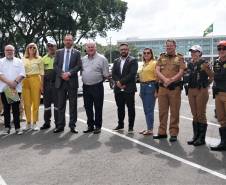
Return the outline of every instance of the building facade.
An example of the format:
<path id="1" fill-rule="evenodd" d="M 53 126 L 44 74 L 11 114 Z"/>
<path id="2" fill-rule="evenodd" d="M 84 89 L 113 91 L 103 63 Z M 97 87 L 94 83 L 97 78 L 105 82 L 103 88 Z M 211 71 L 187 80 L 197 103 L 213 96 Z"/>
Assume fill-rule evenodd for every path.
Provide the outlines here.
<path id="1" fill-rule="evenodd" d="M 160 53 L 165 52 L 165 41 L 168 39 L 173 39 L 176 41 L 177 45 L 177 52 L 182 53 L 186 59 L 190 59 L 190 55 L 189 50 L 192 45 L 200 45 L 203 49 L 203 57 L 209 60 L 210 60 L 217 57 L 217 46 L 216 48 L 217 43 L 221 40 L 226 40 L 226 35 L 218 35 L 214 36 L 210 36 L 204 37 L 198 36 L 188 37 L 184 37 L 164 38 L 141 39 L 135 38 L 129 38 L 125 40 L 120 40 L 119 39 L 118 44 L 125 42 L 136 47 L 138 50 L 140 54 L 144 48 L 148 47 L 152 48 L 154 53 L 155 57 L 159 57 Z"/>

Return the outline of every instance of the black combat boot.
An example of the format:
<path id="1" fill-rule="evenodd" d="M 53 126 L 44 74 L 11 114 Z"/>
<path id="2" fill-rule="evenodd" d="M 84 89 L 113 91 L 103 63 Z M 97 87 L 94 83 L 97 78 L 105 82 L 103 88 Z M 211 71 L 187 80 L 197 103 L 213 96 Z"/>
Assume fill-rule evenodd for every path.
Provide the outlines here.
<path id="1" fill-rule="evenodd" d="M 196 141 L 194 141 L 193 145 L 196 146 L 204 145 L 205 143 L 205 139 L 207 128 L 207 124 L 203 123 L 198 123 L 198 128 L 199 126 L 198 131 L 198 137 Z"/>
<path id="2" fill-rule="evenodd" d="M 193 121 L 192 126 L 193 124 L 193 138 L 189 141 L 187 141 L 188 146 L 189 145 L 193 145 L 193 143 L 197 140 L 199 131 L 198 130 L 199 127 L 198 126 L 199 123 Z"/>
<path id="3" fill-rule="evenodd" d="M 219 145 L 214 147 L 209 147 L 212 149 L 210 150 L 217 151 L 226 151 L 226 127 L 221 127 L 220 129 L 219 127 L 220 138 L 221 136 L 221 141 Z"/>

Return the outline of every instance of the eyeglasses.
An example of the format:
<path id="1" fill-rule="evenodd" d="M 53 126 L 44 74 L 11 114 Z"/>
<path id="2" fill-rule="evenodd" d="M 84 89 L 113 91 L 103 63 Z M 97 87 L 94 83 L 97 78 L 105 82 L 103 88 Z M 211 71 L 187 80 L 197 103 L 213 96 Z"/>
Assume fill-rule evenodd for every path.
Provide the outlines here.
<path id="1" fill-rule="evenodd" d="M 37 50 L 36 49 L 36 47 L 32 46 L 30 46 L 29 49 Z"/>
<path id="2" fill-rule="evenodd" d="M 222 47 L 217 47 L 218 52 L 219 51 L 224 50 L 225 51 L 226 50 L 226 46 Z"/>
<path id="3" fill-rule="evenodd" d="M 146 54 L 152 54 L 149 52 L 143 52 L 144 56 Z"/>
<path id="4" fill-rule="evenodd" d="M 47 47 L 49 48 L 53 48 L 54 46 L 55 45 L 48 44 Z"/>

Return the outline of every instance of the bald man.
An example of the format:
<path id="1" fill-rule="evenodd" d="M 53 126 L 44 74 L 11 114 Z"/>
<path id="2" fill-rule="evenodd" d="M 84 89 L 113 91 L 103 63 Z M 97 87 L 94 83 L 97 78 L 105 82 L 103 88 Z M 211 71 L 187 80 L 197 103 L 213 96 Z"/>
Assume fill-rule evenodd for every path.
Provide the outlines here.
<path id="1" fill-rule="evenodd" d="M 108 63 L 107 59 L 96 51 L 96 44 L 93 42 L 88 42 L 90 43 L 86 43 L 86 49 L 87 55 L 82 58 L 82 71 L 83 91 L 84 105 L 85 107 L 87 118 L 88 129 L 82 132 L 87 133 L 93 132 L 94 134 L 98 134 L 101 132 L 102 122 L 102 112 L 103 106 L 104 92 L 103 81 L 107 78 L 109 77 L 109 70 Z M 95 111 L 94 112 L 93 111 L 93 107 Z"/>
<path id="2" fill-rule="evenodd" d="M 10 122 L 11 117 L 10 113 L 11 107 L 12 109 L 13 117 L 13 121 L 15 126 L 16 134 L 20 135 L 21 133 L 22 135 L 22 131 L 20 128 L 20 113 L 19 109 L 20 99 L 15 97 L 16 96 L 10 97 L 7 92 L 6 94 L 6 89 L 8 89 L 12 92 L 16 92 L 20 95 L 22 91 L 21 81 L 25 76 L 25 70 L 24 66 L 22 62 L 19 58 L 14 57 L 15 52 L 15 48 L 11 45 L 7 45 L 4 50 L 5 56 L 5 57 L 1 59 L 0 64 L 0 89 L 1 97 L 3 105 L 4 113 L 4 119 L 5 129 L 3 133 L 5 135 L 10 134 L 11 127 Z"/>

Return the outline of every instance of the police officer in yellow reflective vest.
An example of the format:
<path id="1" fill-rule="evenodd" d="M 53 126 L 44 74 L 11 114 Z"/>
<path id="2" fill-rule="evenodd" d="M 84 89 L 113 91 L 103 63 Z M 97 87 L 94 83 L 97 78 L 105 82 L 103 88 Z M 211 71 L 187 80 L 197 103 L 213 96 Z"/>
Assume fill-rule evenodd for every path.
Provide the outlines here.
<path id="1" fill-rule="evenodd" d="M 220 125 L 219 131 L 221 140 L 219 145 L 210 147 L 211 149 L 212 150 L 217 151 L 221 151 L 226 150 L 226 40 L 222 41 L 220 41 L 217 46 L 219 57 L 214 63 L 213 69 L 214 71 L 214 79 L 215 85 L 213 91 L 215 95 L 215 101 L 217 118 Z"/>
<path id="2" fill-rule="evenodd" d="M 156 72 L 159 79 L 160 79 L 158 95 L 159 113 L 159 117 L 160 123 L 158 131 L 158 135 L 154 136 L 153 135 L 153 139 L 158 139 L 167 138 L 167 132 L 166 134 L 167 129 L 168 113 L 170 108 L 170 123 L 169 127 L 170 137 L 169 142 L 173 142 L 177 141 L 177 137 L 179 132 L 179 113 L 181 102 L 181 95 L 182 83 L 181 78 L 186 67 L 183 55 L 176 52 L 176 44 L 175 40 L 166 40 L 166 53 L 162 53 L 159 58 L 156 67 Z"/>
<path id="3" fill-rule="evenodd" d="M 57 93 L 55 87 L 55 78 L 56 74 L 53 68 L 54 59 L 57 47 L 55 41 L 51 39 L 49 39 L 47 45 L 48 52 L 42 59 L 42 60 L 44 64 L 44 81 L 43 94 L 44 114 L 44 121 L 45 121 L 41 128 L 40 127 L 41 130 L 50 128 L 51 126 L 51 105 L 53 102 L 54 106 L 54 117 L 55 125 L 57 122 L 58 112 L 57 109 Z"/>
<path id="4" fill-rule="evenodd" d="M 197 45 L 193 45 L 189 50 L 191 53 L 191 59 L 188 64 L 187 67 L 187 71 L 184 76 L 184 80 L 186 93 L 188 96 L 191 111 L 193 116 L 193 120 L 192 124 L 193 128 L 193 137 L 190 141 L 186 142 L 190 145 L 198 146 L 206 144 L 205 143 L 205 139 L 207 127 L 206 108 L 206 107 L 209 97 L 208 89 L 210 84 L 213 80 L 213 72 L 210 67 L 209 63 L 202 58 L 201 57 L 203 52 L 201 46 Z"/>

